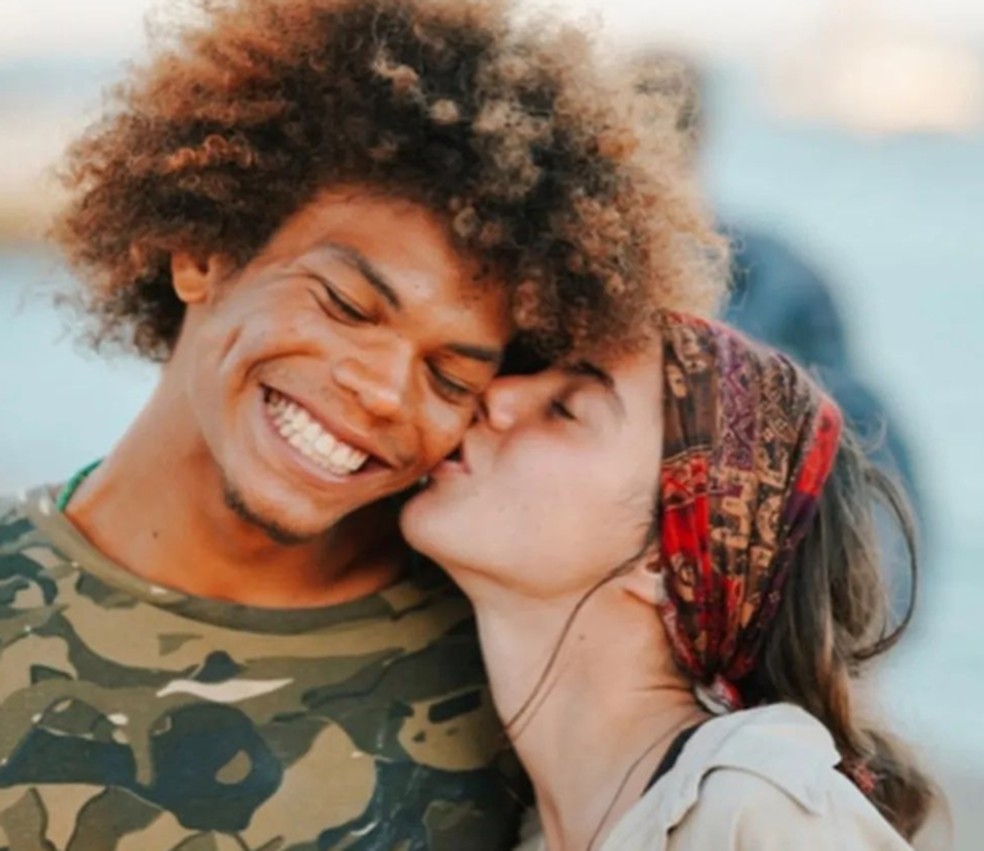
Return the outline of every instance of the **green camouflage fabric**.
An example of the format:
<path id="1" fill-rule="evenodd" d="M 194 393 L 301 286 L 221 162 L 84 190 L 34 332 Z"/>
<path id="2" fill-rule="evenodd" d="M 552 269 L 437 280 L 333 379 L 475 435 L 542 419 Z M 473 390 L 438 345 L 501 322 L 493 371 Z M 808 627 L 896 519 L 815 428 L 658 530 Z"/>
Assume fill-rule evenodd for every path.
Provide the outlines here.
<path id="1" fill-rule="evenodd" d="M 0 849 L 17 851 L 300 851 L 315 849 L 355 851 L 496 851 L 512 847 L 524 785 L 491 706 L 470 607 L 439 570 L 425 566 L 381 594 L 324 609 L 271 611 L 187 596 L 147 584 L 94 549 L 55 507 L 49 490 L 37 490 L 16 501 L 0 502 Z"/>

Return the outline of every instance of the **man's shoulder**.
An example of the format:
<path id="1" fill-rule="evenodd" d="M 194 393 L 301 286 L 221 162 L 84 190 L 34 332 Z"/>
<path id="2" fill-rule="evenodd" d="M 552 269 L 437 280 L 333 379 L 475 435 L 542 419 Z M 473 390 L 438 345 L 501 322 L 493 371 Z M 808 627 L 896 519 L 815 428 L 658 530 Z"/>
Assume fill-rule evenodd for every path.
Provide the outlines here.
<path id="1" fill-rule="evenodd" d="M 52 525 L 48 521 L 61 515 L 57 507 L 57 486 L 50 484 L 40 484 L 15 491 L 0 491 L 0 531 L 0 541 L 6 531 L 8 539 L 13 530 L 32 530 L 39 534 Z"/>
<path id="2" fill-rule="evenodd" d="M 16 493 L 8 491 L 0 491 L 0 518 L 4 518 L 10 511 L 23 508 L 24 498 L 25 494 L 23 491 Z"/>
<path id="3" fill-rule="evenodd" d="M 26 493 L 15 494 L 7 493 L 0 493 L 0 550 L 15 544 L 35 528 L 28 511 L 28 499 Z"/>
<path id="4" fill-rule="evenodd" d="M 42 508 L 48 507 L 49 512 L 54 512 L 54 503 L 47 488 L 41 487 L 16 494 L 0 494 L 0 580 L 3 584 L 4 593 L 0 593 L 0 612 L 9 612 L 11 607 L 16 610 L 18 617 L 25 615 L 25 601 L 36 597 L 30 589 L 38 590 L 37 599 L 50 603 L 56 593 L 54 580 L 64 572 L 62 567 L 67 561 L 60 548 L 45 526 Z"/>
<path id="5" fill-rule="evenodd" d="M 439 574 L 424 570 L 371 598 L 339 606 L 337 613 L 268 610 L 265 618 L 243 620 L 245 607 L 172 595 L 112 568 L 74 542 L 48 492 L 48 502 L 5 503 L 12 543 L 0 546 L 0 640 L 0 672 L 0 681 L 18 684 L 15 699 L 4 699 L 5 735 L 0 742 L 0 788 L 35 789 L 44 818 L 76 805 L 82 790 L 95 790 L 111 802 L 139 800 L 151 848 L 184 848 L 201 839 L 211 847 L 324 847 L 423 848 L 435 843 L 447 848 L 509 848 L 522 781 L 513 755 L 502 752 L 503 735 L 488 693 L 470 610 Z M 75 822 L 75 835 L 92 847 L 114 847 L 135 829 L 108 805 Z M 311 805 L 297 809 L 298 795 L 307 795 Z"/>

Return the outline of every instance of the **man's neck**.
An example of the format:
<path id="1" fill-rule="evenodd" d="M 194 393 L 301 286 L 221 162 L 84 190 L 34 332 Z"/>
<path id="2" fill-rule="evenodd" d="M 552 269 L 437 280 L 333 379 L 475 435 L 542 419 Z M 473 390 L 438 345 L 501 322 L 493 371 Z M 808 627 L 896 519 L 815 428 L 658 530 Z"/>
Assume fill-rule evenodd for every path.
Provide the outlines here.
<path id="1" fill-rule="evenodd" d="M 545 681 L 537 687 L 576 601 L 551 602 L 509 599 L 499 590 L 472 594 L 493 696 L 513 744 L 532 780 L 547 843 L 551 851 L 595 851 L 623 814 L 637 801 L 672 742 L 680 732 L 705 718 L 685 680 L 667 663 L 665 635 L 652 609 L 612 587 L 599 592 L 578 614 Z"/>
<path id="2" fill-rule="evenodd" d="M 381 590 L 398 578 L 404 556 L 393 509 L 379 504 L 351 515 L 324 534 L 294 547 L 277 544 L 263 531 L 236 515 L 226 504 L 222 479 L 203 446 L 176 431 L 161 434 L 160 399 L 154 398 L 109 456 L 79 487 L 65 510 L 68 517 L 102 553 L 147 581 L 192 595 L 269 608 L 305 608 L 344 602 Z"/>

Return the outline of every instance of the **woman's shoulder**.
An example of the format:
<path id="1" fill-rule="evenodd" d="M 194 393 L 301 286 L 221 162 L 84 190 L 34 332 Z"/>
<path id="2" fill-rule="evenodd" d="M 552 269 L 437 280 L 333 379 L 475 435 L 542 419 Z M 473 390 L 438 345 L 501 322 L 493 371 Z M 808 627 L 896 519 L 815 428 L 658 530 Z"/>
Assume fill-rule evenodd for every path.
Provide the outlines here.
<path id="1" fill-rule="evenodd" d="M 747 769 L 720 767 L 706 776 L 697 802 L 669 836 L 665 851 L 688 851 L 709 848 L 731 851 L 786 851 L 792 847 L 802 851 L 909 851 L 910 847 L 853 785 L 836 770 L 830 768 L 829 776 L 821 778 L 812 795 L 805 796 Z"/>
<path id="2" fill-rule="evenodd" d="M 604 851 L 624 851 L 641 848 L 670 851 L 712 848 L 723 851 L 769 851 L 792 848 L 821 851 L 904 851 L 909 848 L 860 791 L 835 768 L 840 758 L 829 733 L 815 718 L 797 707 L 783 704 L 736 713 L 709 721 L 688 742 L 674 767 L 635 806 L 615 829 Z"/>

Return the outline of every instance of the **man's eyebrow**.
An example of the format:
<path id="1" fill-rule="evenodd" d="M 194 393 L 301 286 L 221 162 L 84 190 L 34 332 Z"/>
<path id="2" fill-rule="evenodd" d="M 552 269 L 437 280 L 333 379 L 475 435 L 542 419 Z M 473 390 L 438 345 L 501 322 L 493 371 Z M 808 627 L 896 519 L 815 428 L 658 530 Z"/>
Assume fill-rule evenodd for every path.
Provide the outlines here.
<path id="1" fill-rule="evenodd" d="M 330 242 L 325 246 L 332 254 L 357 270 L 386 300 L 396 310 L 402 309 L 402 304 L 394 288 L 385 275 L 381 272 L 358 250 L 345 244 Z M 484 363 L 488 363 L 497 367 L 502 363 L 503 351 L 499 348 L 466 343 L 453 343 L 446 346 L 447 350 L 455 354 Z"/>
<path id="2" fill-rule="evenodd" d="M 402 305 L 394 287 L 383 273 L 378 270 L 361 252 L 350 246 L 337 243 L 328 243 L 326 247 L 335 255 L 359 272 L 383 297 L 395 310 L 400 310 Z"/>
<path id="3" fill-rule="evenodd" d="M 464 343 L 452 343 L 445 346 L 449 351 L 460 356 L 485 363 L 491 364 L 497 367 L 500 365 L 503 357 L 503 352 L 500 348 Z"/>
<path id="4" fill-rule="evenodd" d="M 625 404 L 616 389 L 614 380 L 608 372 L 590 361 L 582 360 L 567 367 L 563 370 L 572 375 L 586 377 L 598 383 L 606 392 L 606 397 L 612 405 L 617 415 L 624 420 L 626 416 Z"/>

